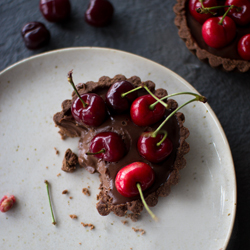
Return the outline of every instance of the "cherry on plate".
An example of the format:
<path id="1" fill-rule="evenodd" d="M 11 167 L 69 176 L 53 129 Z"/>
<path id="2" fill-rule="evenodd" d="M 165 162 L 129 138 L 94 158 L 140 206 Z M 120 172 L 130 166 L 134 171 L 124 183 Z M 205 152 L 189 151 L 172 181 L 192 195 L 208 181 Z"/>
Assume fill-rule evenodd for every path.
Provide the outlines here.
<path id="1" fill-rule="evenodd" d="M 25 43 L 25 46 L 29 49 L 33 50 L 41 48 L 49 43 L 50 37 L 50 33 L 43 23 L 37 22 L 28 22 L 30 23 L 25 24 L 23 28 L 22 29 L 22 36 Z"/>
<path id="2" fill-rule="evenodd" d="M 40 5 L 39 3 L 40 10 L 45 19 L 49 21 L 50 22 L 61 22 L 67 19 L 70 15 L 71 8 L 70 1 L 68 0 L 40 0 Z"/>
<path id="3" fill-rule="evenodd" d="M 244 36 L 239 40 L 238 45 L 238 52 L 242 59 L 246 60 L 250 60 L 250 34 L 248 34 Z"/>

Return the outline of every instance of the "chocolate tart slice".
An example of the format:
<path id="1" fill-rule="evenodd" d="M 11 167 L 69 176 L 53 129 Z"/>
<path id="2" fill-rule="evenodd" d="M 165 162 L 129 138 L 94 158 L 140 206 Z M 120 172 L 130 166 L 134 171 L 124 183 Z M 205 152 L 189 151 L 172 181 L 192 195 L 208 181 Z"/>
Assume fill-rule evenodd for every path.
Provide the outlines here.
<path id="1" fill-rule="evenodd" d="M 178 107 L 177 101 L 171 100 L 167 100 L 169 109 L 166 109 L 165 117 L 160 121 L 149 127 L 140 127 L 134 124 L 131 120 L 129 111 L 126 113 L 113 115 L 109 113 L 103 124 L 98 127 L 90 127 L 83 124 L 78 124 L 73 118 L 71 114 L 71 103 L 76 98 L 76 94 L 72 93 L 72 99 L 63 101 L 62 106 L 62 111 L 55 114 L 53 119 L 55 123 L 59 128 L 59 132 L 64 140 L 65 137 L 80 137 L 78 159 L 80 166 L 85 168 L 91 173 L 99 173 L 101 182 L 100 186 L 99 201 L 97 204 L 97 210 L 102 215 L 108 215 L 111 211 L 120 217 L 130 213 L 130 217 L 135 218 L 144 209 L 139 195 L 131 198 L 124 197 L 116 190 L 115 183 L 115 177 L 119 170 L 129 164 L 137 161 L 144 162 L 150 165 L 155 173 L 155 182 L 151 187 L 144 191 L 145 200 L 149 206 L 156 206 L 159 197 L 167 196 L 170 192 L 171 186 L 177 184 L 179 180 L 179 170 L 186 166 L 184 155 L 189 152 L 189 145 L 185 140 L 189 135 L 189 130 L 183 126 L 185 118 L 183 114 L 178 112 L 167 121 L 163 128 L 168 132 L 169 139 L 173 142 L 173 151 L 164 161 L 158 164 L 154 164 L 146 160 L 140 156 L 137 150 L 137 141 L 141 133 L 146 131 L 155 130 L 166 116 Z M 108 162 L 98 159 L 92 155 L 85 155 L 89 150 L 91 140 L 96 134 L 105 131 L 112 131 L 118 133 L 122 138 L 126 146 L 126 154 L 122 159 L 117 162 Z M 110 86 L 116 82 L 126 80 L 130 82 L 136 87 L 142 85 L 146 85 L 157 97 L 161 98 L 167 95 L 167 91 L 163 89 L 159 89 L 155 90 L 155 84 L 151 81 L 142 82 L 139 77 L 135 76 L 127 79 L 124 75 L 116 75 L 113 79 L 105 76 L 101 77 L 98 82 L 88 82 L 84 84 L 78 84 L 77 89 L 80 94 L 93 92 L 99 95 L 105 100 L 105 96 Z M 143 95 L 148 94 L 144 89 L 138 90 L 138 95 Z"/>
<path id="2" fill-rule="evenodd" d="M 189 0 L 178 0 L 174 7 L 174 11 L 176 15 L 175 20 L 175 24 L 179 29 L 178 33 L 180 37 L 185 43 L 188 49 L 200 59 L 201 61 L 209 63 L 213 68 L 220 68 L 226 71 L 232 71 L 247 72 L 250 68 L 250 62 L 241 59 L 237 51 L 237 46 L 238 42 L 243 35 L 250 33 L 250 24 L 243 27 L 237 26 L 236 36 L 232 42 L 228 45 L 224 47 L 219 49 L 215 49 L 208 46 L 204 41 L 202 37 L 201 28 L 202 30 L 202 24 L 195 20 L 190 13 L 188 8 L 188 4 Z M 224 1 L 219 0 L 217 5 L 224 5 Z"/>

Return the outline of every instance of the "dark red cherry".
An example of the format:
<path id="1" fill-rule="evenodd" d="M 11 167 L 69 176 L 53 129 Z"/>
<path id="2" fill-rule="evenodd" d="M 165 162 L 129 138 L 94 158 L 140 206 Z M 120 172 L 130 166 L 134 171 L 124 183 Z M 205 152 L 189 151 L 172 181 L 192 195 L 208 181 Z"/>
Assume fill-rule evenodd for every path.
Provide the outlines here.
<path id="1" fill-rule="evenodd" d="M 200 0 L 190 0 L 189 3 L 189 10 L 191 14 L 198 22 L 202 24 L 203 23 L 209 18 L 213 16 L 211 13 L 205 14 L 200 14 L 195 10 L 202 7 Z M 217 1 L 215 0 L 204 0 L 203 3 L 204 7 L 212 7 L 217 6 Z"/>
<path id="2" fill-rule="evenodd" d="M 103 123 L 106 116 L 106 109 L 104 100 L 98 95 L 93 93 L 89 93 L 81 95 L 82 100 L 85 102 L 86 106 L 85 108 L 79 97 L 76 98 L 73 102 L 71 107 L 71 111 L 72 115 L 77 122 L 79 123 L 83 123 L 86 125 L 93 126 L 95 127 L 100 125 Z"/>
<path id="3" fill-rule="evenodd" d="M 90 0 L 89 6 L 86 12 L 85 13 L 85 21 L 89 24 L 93 26 L 100 27 L 104 26 L 110 23 L 111 20 L 113 15 L 114 10 L 113 6 L 109 1 L 105 0 Z"/>
<path id="4" fill-rule="evenodd" d="M 128 94 L 123 97 L 122 94 L 134 89 L 134 88 L 133 84 L 127 81 L 121 81 L 113 84 L 109 89 L 106 95 L 106 103 L 110 111 L 114 113 L 121 113 L 127 111 L 130 107 L 132 103 L 137 97 L 138 96 L 136 91 Z"/>
<path id="5" fill-rule="evenodd" d="M 139 191 L 136 184 L 139 183 L 141 186 L 142 191 L 146 190 L 148 188 L 153 184 L 155 177 L 154 171 L 153 170 L 148 164 L 141 162 L 135 162 L 128 165 L 123 168 L 118 172 L 115 180 L 115 184 L 116 188 L 120 194 L 126 197 L 131 197 L 135 196 L 139 194 Z"/>
<path id="6" fill-rule="evenodd" d="M 33 50 L 38 49 L 48 44 L 50 39 L 50 33 L 47 29 L 43 23 L 37 22 L 30 22 L 26 24 L 25 24 L 23 28 L 22 29 L 22 36 L 25 43 L 25 46 L 29 49 Z"/>
<path id="7" fill-rule="evenodd" d="M 238 45 L 238 52 L 242 59 L 246 60 L 250 60 L 250 34 L 248 34 L 244 36 L 239 40 Z"/>
<path id="8" fill-rule="evenodd" d="M 65 20 L 69 17 L 71 9 L 70 1 L 68 0 L 40 0 L 40 5 L 39 3 L 40 10 L 44 17 L 46 19 L 50 22 L 61 22 Z"/>
<path id="9" fill-rule="evenodd" d="M 232 18 L 236 23 L 237 24 L 242 25 L 246 25 L 250 23 L 250 1 L 248 0 L 227 0 L 225 4 L 226 5 L 233 5 L 241 8 L 240 9 L 240 10 L 236 8 L 231 9 L 228 14 L 228 16 Z M 229 8 L 225 8 L 225 12 L 227 9 Z"/>
<path id="10" fill-rule="evenodd" d="M 95 158 L 96 157 L 109 162 L 116 162 L 120 160 L 125 154 L 126 148 L 121 136 L 114 132 L 102 132 L 98 134 L 91 140 L 90 148 L 90 152 L 86 154 L 89 155 L 95 155 Z"/>
<path id="11" fill-rule="evenodd" d="M 152 136 L 153 132 L 145 132 L 140 136 L 138 141 L 137 143 L 137 147 L 140 154 L 142 156 L 147 160 L 153 163 L 157 163 L 161 162 L 168 157 L 172 151 L 173 147 L 171 140 L 167 137 L 162 141 L 164 134 L 160 134 L 160 132 L 154 139 Z M 162 144 L 158 145 L 157 145 L 160 141 L 161 143 Z"/>
<path id="12" fill-rule="evenodd" d="M 150 105 L 156 102 L 156 100 L 153 96 L 149 95 L 146 95 L 139 97 L 132 103 L 130 111 L 131 118 L 134 123 L 139 126 L 148 126 L 153 124 L 157 122 L 162 119 L 165 113 L 165 108 L 161 103 L 157 103 L 153 109 L 150 108 Z"/>

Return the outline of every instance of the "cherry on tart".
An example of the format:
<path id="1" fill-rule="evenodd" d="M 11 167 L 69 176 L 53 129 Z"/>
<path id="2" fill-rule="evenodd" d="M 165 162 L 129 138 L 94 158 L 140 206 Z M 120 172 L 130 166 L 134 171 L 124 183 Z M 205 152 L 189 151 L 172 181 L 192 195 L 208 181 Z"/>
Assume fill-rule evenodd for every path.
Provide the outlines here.
<path id="1" fill-rule="evenodd" d="M 23 28 L 22 29 L 22 36 L 25 43 L 25 45 L 28 49 L 33 50 L 41 48 L 49 43 L 50 37 L 50 33 L 43 23 L 37 22 L 28 22 L 30 23 L 25 24 Z"/>
<path id="2" fill-rule="evenodd" d="M 50 22 L 61 22 L 65 20 L 69 17 L 71 9 L 70 1 L 68 0 L 40 0 L 40 2 L 39 7 L 41 12 L 45 19 L 49 21 Z"/>
<path id="3" fill-rule="evenodd" d="M 130 107 L 132 103 L 138 96 L 137 92 L 135 90 L 141 87 L 139 87 L 135 89 L 132 83 L 131 83 L 127 81 L 120 81 L 115 83 L 114 83 L 109 89 L 106 95 L 106 103 L 110 111 L 116 113 L 122 113 L 128 110 L 129 110 Z"/>
<path id="4" fill-rule="evenodd" d="M 71 111 L 72 115 L 77 122 L 79 123 L 83 123 L 86 125 L 93 126 L 95 127 L 101 125 L 105 119 L 106 115 L 106 111 L 105 104 L 104 100 L 98 95 L 94 93 L 90 93 L 84 94 L 80 96 L 73 82 L 72 76 L 72 72 L 71 70 L 68 74 L 68 80 L 70 84 L 71 84 L 75 91 L 78 96 L 72 103 L 71 107 Z"/>
<path id="5" fill-rule="evenodd" d="M 239 8 L 234 8 L 229 11 L 228 16 L 232 18 L 236 23 L 237 24 L 242 25 L 240 26 L 246 25 L 250 23 L 250 1 L 248 0 L 227 0 L 225 3 L 225 5 L 233 5 L 238 7 Z M 225 10 L 226 12 L 228 9 L 228 7 L 226 7 Z"/>
<path id="6" fill-rule="evenodd" d="M 250 60 L 250 34 L 248 34 L 244 36 L 239 40 L 238 45 L 238 51 L 239 55 L 243 58 L 242 59 L 246 60 Z"/>
<path id="7" fill-rule="evenodd" d="M 201 14 L 197 12 L 197 8 L 198 9 L 202 7 L 210 7 L 217 6 L 217 1 L 215 0 L 206 0 L 202 1 L 198 0 L 190 0 L 189 3 L 188 7 L 191 14 L 198 22 L 202 24 L 203 23 L 209 18 L 213 16 L 213 12 L 212 11 L 209 13 L 205 14 Z"/>
<path id="8" fill-rule="evenodd" d="M 93 26 L 100 27 L 105 26 L 110 23 L 113 16 L 114 9 L 112 4 L 107 0 L 90 0 L 89 6 L 86 12 L 85 13 L 85 21 L 89 24 Z"/>
<path id="9" fill-rule="evenodd" d="M 137 145 L 138 150 L 141 156 L 142 156 L 146 159 L 151 162 L 156 163 L 162 162 L 165 158 L 169 156 L 173 149 L 173 145 L 171 141 L 167 136 L 167 135 L 166 131 L 160 131 L 154 138 L 153 135 L 154 132 L 146 132 L 142 134 L 141 135 L 138 140 Z"/>
<path id="10" fill-rule="evenodd" d="M 109 162 L 116 162 L 120 160 L 125 154 L 126 150 L 125 145 L 121 137 L 121 136 L 114 132 L 101 132 L 96 135 L 91 141 L 90 148 L 90 152 L 85 153 L 88 155 L 93 155 L 98 158 Z"/>
<path id="11" fill-rule="evenodd" d="M 202 29 L 202 34 L 203 38 L 207 45 L 208 45 L 213 48 L 220 48 L 225 46 L 231 42 L 235 36 L 236 34 L 236 26 L 234 22 L 230 17 L 226 16 L 227 12 L 221 17 L 213 17 L 209 19 L 203 24 Z"/>

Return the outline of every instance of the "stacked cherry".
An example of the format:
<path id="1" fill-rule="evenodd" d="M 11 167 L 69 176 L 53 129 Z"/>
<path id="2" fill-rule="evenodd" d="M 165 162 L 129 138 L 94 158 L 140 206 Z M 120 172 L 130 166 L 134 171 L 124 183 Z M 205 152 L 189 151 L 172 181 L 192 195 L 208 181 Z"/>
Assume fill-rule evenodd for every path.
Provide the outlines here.
<path id="1" fill-rule="evenodd" d="M 204 40 L 207 45 L 213 48 L 219 49 L 224 47 L 231 43 L 235 39 L 237 26 L 245 26 L 250 24 L 250 0 L 226 0 L 222 6 L 218 6 L 217 0 L 189 0 L 189 10 L 191 14 L 198 22 L 202 24 L 202 35 Z M 250 60 L 250 34 L 245 34 L 238 42 L 237 50 L 240 56 L 243 60 Z M 223 15 L 219 15 L 216 13 L 223 9 L 224 13 Z"/>
<path id="2" fill-rule="evenodd" d="M 166 96 L 160 99 L 153 94 L 147 86 L 143 85 L 136 88 L 128 81 L 120 81 L 113 84 L 107 92 L 105 102 L 101 97 L 96 94 L 92 93 L 79 94 L 72 79 L 72 70 L 68 74 L 68 82 L 72 85 L 78 97 L 72 101 L 71 110 L 72 115 L 77 122 L 88 126 L 97 127 L 103 123 L 109 113 L 114 114 L 119 114 L 130 111 L 131 120 L 138 126 L 147 127 L 160 121 L 163 120 L 161 124 L 155 131 L 150 131 L 142 133 L 138 138 L 137 147 L 139 154 L 149 162 L 148 164 L 143 162 L 134 162 L 122 168 L 117 174 L 115 181 L 116 188 L 120 194 L 126 197 L 133 197 L 139 194 L 145 207 L 152 217 L 156 219 L 155 215 L 151 212 L 147 205 L 143 196 L 143 191 L 147 189 L 154 183 L 155 175 L 153 170 L 149 164 L 153 163 L 159 163 L 165 160 L 171 153 L 173 149 L 173 145 L 171 141 L 168 137 L 168 133 L 162 128 L 169 119 L 181 108 L 191 102 L 198 101 L 206 102 L 206 98 L 190 92 L 182 92 Z M 96 134 L 91 141 L 89 151 L 85 154 L 91 155 L 108 162 L 116 162 L 122 159 L 126 154 L 126 146 L 121 136 L 114 132 L 107 131 Z M 172 96 L 182 94 L 188 94 L 196 97 L 173 111 L 163 121 L 168 106 L 164 100 Z M 138 97 L 137 90 L 144 88 L 149 94 Z"/>
<path id="3" fill-rule="evenodd" d="M 90 0 L 89 6 L 85 13 L 85 21 L 92 26 L 101 27 L 109 24 L 112 18 L 114 10 L 113 5 L 107 0 Z M 27 48 L 32 50 L 41 48 L 49 43 L 50 37 L 50 32 L 43 23 L 39 22 L 28 22 L 22 29 L 22 36 L 24 41 Z M 42 14 L 45 19 L 50 22 L 56 23 L 63 22 L 69 19 L 70 14 L 71 10 L 71 5 L 69 0 L 40 0 L 39 7 Z"/>

